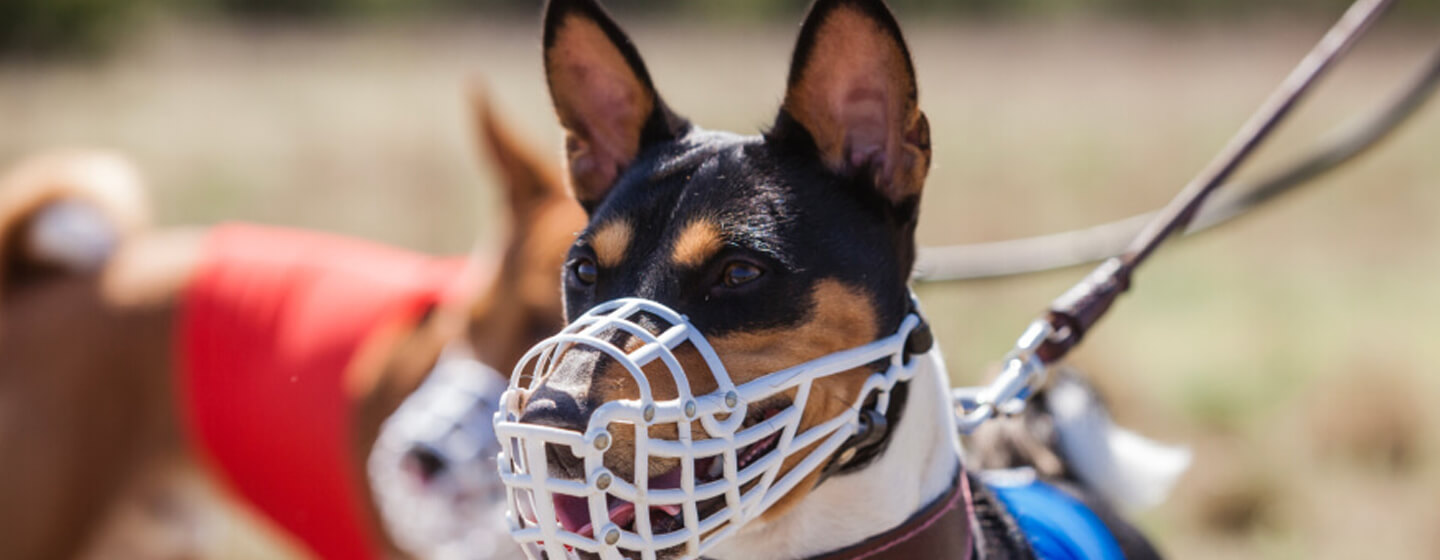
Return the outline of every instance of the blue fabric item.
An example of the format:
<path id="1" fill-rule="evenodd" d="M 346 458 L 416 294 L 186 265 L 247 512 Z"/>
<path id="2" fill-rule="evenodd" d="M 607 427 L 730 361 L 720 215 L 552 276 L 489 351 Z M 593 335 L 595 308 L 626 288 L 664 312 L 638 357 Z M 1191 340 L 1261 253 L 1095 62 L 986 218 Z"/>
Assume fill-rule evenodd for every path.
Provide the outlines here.
<path id="1" fill-rule="evenodd" d="M 1015 518 L 1030 544 L 1037 558 L 1041 560 L 1124 560 L 1123 554 L 1116 540 L 1098 516 L 1083 503 L 1051 485 L 1031 478 L 1027 480 L 1007 480 L 1003 479 L 987 479 L 986 484 Z"/>

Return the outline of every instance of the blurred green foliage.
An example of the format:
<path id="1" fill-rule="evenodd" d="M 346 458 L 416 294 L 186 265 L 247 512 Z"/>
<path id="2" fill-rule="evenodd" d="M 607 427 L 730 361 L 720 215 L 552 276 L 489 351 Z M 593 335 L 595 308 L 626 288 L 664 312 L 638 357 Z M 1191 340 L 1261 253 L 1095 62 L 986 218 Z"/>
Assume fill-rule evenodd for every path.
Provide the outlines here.
<path id="1" fill-rule="evenodd" d="M 37 54 L 57 52 L 75 52 L 94 53 L 111 46 L 120 35 L 134 23 L 134 14 L 146 1 L 104 0 L 0 0 L 0 53 Z"/>
<path id="2" fill-rule="evenodd" d="M 56 53 L 98 53 L 141 21 L 140 13 L 156 10 L 253 20 L 289 20 L 322 21 L 344 19 L 402 17 L 471 12 L 504 12 L 518 15 L 537 13 L 543 0 L 0 0 L 0 54 L 40 55 Z M 1329 15 L 1337 13 L 1352 0 L 889 0 L 901 12 L 980 17 L 1059 17 L 1082 15 L 1170 20 L 1240 18 L 1262 15 Z M 747 20 L 793 17 L 803 11 L 809 0 L 605 0 L 606 5 L 620 12 L 653 12 L 690 17 Z M 1399 5 L 1406 18 L 1440 19 L 1440 2 L 1412 0 Z"/>

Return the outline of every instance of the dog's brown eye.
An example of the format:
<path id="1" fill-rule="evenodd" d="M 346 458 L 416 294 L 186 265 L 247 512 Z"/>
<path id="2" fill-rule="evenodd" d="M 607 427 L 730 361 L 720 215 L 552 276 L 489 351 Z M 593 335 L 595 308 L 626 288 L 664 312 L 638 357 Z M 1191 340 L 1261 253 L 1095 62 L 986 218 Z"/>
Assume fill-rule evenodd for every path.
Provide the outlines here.
<path id="1" fill-rule="evenodd" d="M 575 279 L 583 285 L 588 286 L 592 285 L 596 282 L 598 274 L 598 269 L 594 261 L 585 257 L 581 257 L 574 262 L 572 266 L 572 272 Z"/>
<path id="2" fill-rule="evenodd" d="M 763 275 L 763 271 L 757 266 L 748 262 L 738 261 L 727 264 L 724 270 L 722 279 L 725 286 L 732 288 L 754 281 Z"/>

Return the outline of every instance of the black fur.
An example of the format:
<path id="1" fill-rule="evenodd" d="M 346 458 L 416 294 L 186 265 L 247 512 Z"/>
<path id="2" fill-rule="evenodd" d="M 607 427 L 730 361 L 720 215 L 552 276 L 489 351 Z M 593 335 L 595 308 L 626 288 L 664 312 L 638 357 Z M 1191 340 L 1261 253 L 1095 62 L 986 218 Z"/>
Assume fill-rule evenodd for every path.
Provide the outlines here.
<path id="1" fill-rule="evenodd" d="M 880 333 L 895 329 L 908 308 L 907 274 L 913 249 L 914 214 L 895 207 L 862 180 L 834 176 L 819 160 L 789 145 L 778 145 L 763 137 L 742 137 L 693 129 L 679 140 L 646 148 L 592 213 L 592 226 L 624 218 L 636 227 L 624 259 L 613 269 L 601 268 L 598 281 L 591 287 L 576 281 L 572 269 L 566 290 L 566 313 L 573 320 L 594 304 L 619 297 L 638 296 L 661 302 L 686 315 L 708 336 L 796 325 L 808 318 L 811 292 L 821 280 L 834 279 L 861 290 L 878 310 Z M 719 225 L 727 246 L 708 262 L 696 268 L 677 266 L 670 258 L 670 247 L 685 225 L 702 218 Z M 737 258 L 753 262 L 765 270 L 763 277 L 738 289 L 726 289 L 719 281 L 725 263 Z M 572 251 L 572 262 L 592 257 L 588 230 Z"/>

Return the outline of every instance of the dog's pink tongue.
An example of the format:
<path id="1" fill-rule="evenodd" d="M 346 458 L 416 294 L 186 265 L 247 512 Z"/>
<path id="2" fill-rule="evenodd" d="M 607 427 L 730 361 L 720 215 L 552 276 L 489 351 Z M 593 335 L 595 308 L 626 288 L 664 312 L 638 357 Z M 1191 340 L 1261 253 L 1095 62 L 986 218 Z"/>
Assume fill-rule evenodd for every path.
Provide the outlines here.
<path id="1" fill-rule="evenodd" d="M 592 537 L 594 529 L 589 512 L 588 500 L 584 498 L 560 494 L 555 494 L 553 500 L 558 521 L 562 529 L 587 537 Z M 635 507 L 633 503 L 612 497 L 608 498 L 608 516 L 611 522 L 623 527 L 635 519 Z M 675 469 L 671 472 L 649 479 L 649 489 L 671 489 L 680 487 L 681 469 Z M 651 505 L 651 510 L 658 510 L 672 516 L 679 516 L 683 508 L 675 504 Z"/>
<path id="2" fill-rule="evenodd" d="M 585 498 L 556 494 L 553 500 L 559 523 L 564 530 L 579 533 L 582 528 L 587 528 L 591 525 L 588 510 L 588 502 Z"/>
<path id="3" fill-rule="evenodd" d="M 649 483 L 649 488 L 653 490 L 669 489 L 680 488 L 681 475 L 681 469 L 677 468 L 659 477 L 650 478 Z M 674 504 L 666 504 L 664 505 L 651 505 L 651 509 L 659 510 L 671 516 L 678 516 L 681 511 L 681 506 Z"/>
<path id="4" fill-rule="evenodd" d="M 589 514 L 588 501 L 584 498 L 562 495 L 555 495 L 554 500 L 557 517 L 562 529 L 572 532 L 584 537 L 592 537 L 594 530 L 593 524 Z M 607 515 L 615 525 L 623 526 L 631 522 L 634 518 L 634 505 L 629 502 L 611 498 Z"/>

